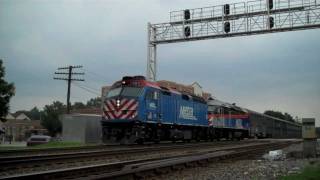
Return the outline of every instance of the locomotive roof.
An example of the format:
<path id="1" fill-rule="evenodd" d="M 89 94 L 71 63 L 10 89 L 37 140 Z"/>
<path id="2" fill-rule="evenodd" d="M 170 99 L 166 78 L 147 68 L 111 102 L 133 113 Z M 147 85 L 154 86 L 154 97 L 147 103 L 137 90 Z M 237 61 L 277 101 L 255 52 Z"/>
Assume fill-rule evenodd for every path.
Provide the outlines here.
<path id="1" fill-rule="evenodd" d="M 208 103 L 206 103 L 210 106 L 211 105 L 220 106 L 233 109 L 241 111 L 248 112 L 247 109 L 241 108 L 243 107 L 236 106 L 236 105 L 221 101 L 217 99 L 211 99 L 213 100 L 208 100 Z"/>
<path id="2" fill-rule="evenodd" d="M 126 76 L 122 78 L 123 79 L 116 82 L 112 85 L 112 88 L 116 87 L 120 85 L 124 82 L 140 82 L 141 84 L 141 86 L 153 87 L 154 88 L 165 91 L 176 94 L 181 95 L 181 94 L 186 95 L 193 98 L 197 99 L 201 98 L 204 101 L 203 97 L 201 97 L 189 92 L 180 91 L 176 89 L 164 86 L 163 86 L 157 82 L 154 82 L 146 80 L 144 76 Z"/>
<path id="3" fill-rule="evenodd" d="M 286 120 L 275 117 L 262 113 L 257 112 L 252 110 L 246 109 L 250 112 L 249 113 L 253 114 L 257 114 L 258 115 L 263 116 L 274 119 L 274 120 L 281 121 L 287 123 L 296 125 L 301 126 L 301 124 L 297 122 L 288 121 Z"/>

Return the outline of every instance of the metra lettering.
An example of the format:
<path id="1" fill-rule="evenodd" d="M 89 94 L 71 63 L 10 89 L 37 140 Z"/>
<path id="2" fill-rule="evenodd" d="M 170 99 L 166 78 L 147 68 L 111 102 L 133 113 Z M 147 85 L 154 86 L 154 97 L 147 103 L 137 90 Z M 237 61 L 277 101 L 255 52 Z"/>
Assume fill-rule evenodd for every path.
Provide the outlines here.
<path id="1" fill-rule="evenodd" d="M 192 120 L 197 120 L 197 119 L 193 114 L 193 109 L 192 107 L 182 106 L 181 105 L 180 110 L 179 118 L 187 119 Z"/>
<path id="2" fill-rule="evenodd" d="M 154 102 L 150 102 L 152 103 L 149 103 L 149 107 L 152 109 L 156 109 L 157 108 L 155 103 Z"/>

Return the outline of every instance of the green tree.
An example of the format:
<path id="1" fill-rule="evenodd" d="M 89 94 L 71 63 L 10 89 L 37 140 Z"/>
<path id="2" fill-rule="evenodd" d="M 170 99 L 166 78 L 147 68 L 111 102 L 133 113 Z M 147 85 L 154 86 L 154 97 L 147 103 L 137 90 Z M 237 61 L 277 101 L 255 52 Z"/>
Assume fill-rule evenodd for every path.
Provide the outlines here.
<path id="1" fill-rule="evenodd" d="M 29 111 L 27 112 L 27 116 L 32 120 L 40 120 L 40 111 L 39 110 L 36 106 L 34 107 Z"/>
<path id="2" fill-rule="evenodd" d="M 281 119 L 285 119 L 284 115 L 279 111 L 268 110 L 264 112 L 264 114 L 274 117 Z"/>
<path id="3" fill-rule="evenodd" d="M 9 110 L 9 103 L 12 96 L 14 96 L 15 92 L 15 88 L 13 83 L 9 83 L 4 79 L 5 75 L 5 67 L 3 66 L 3 62 L 0 58 L 0 120 L 2 121 L 6 120 L 2 117 L 4 117 L 8 114 Z"/>
<path id="4" fill-rule="evenodd" d="M 294 122 L 294 120 L 292 116 L 288 113 L 284 113 L 283 115 L 283 113 L 279 111 L 268 110 L 264 112 L 264 114 L 274 117 L 285 120 Z"/>
<path id="5" fill-rule="evenodd" d="M 294 122 L 294 118 L 288 113 L 284 113 L 285 120 L 286 120 Z"/>
<path id="6" fill-rule="evenodd" d="M 100 108 L 101 106 L 101 97 L 95 97 L 97 98 L 92 98 L 88 101 L 87 102 L 87 107 L 93 107 Z"/>
<path id="7" fill-rule="evenodd" d="M 81 102 L 75 102 L 72 107 L 72 109 L 81 109 L 86 108 L 86 105 Z"/>
<path id="8" fill-rule="evenodd" d="M 66 105 L 58 101 L 54 101 L 51 105 L 47 105 L 44 107 L 42 121 L 41 119 L 41 124 L 48 130 L 51 136 L 54 136 L 62 131 L 62 124 L 59 118 L 59 116 L 66 112 Z"/>

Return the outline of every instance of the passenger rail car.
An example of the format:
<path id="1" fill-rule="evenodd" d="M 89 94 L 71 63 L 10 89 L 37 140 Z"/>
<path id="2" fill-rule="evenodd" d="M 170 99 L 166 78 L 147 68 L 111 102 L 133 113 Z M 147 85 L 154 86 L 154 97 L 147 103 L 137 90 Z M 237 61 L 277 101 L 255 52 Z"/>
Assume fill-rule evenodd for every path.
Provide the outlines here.
<path id="1" fill-rule="evenodd" d="M 251 137 L 264 138 L 301 138 L 301 134 L 302 128 L 301 124 L 294 122 L 287 121 L 260 113 L 254 111 L 248 110 L 251 124 L 249 133 Z"/>

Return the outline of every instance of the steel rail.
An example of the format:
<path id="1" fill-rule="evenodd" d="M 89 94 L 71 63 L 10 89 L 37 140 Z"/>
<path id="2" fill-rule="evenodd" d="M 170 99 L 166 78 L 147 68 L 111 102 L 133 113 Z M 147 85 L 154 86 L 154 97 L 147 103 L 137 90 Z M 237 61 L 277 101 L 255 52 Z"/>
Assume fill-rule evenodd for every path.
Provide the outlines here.
<path id="1" fill-rule="evenodd" d="M 239 155 L 240 152 L 244 153 L 253 151 L 252 149 L 260 148 L 262 150 L 272 149 L 286 146 L 293 143 L 298 143 L 296 142 L 271 142 L 267 143 L 263 143 L 251 145 L 244 145 L 236 147 L 229 147 L 221 148 L 216 150 L 208 151 L 202 154 L 200 153 L 190 155 L 180 155 L 167 158 L 157 158 L 143 159 L 113 163 L 102 164 L 98 165 L 94 165 L 56 170 L 19 175 L 9 176 L 0 178 L 7 179 L 23 179 L 27 178 L 38 179 L 50 179 L 70 177 L 74 178 L 81 177 L 85 176 L 90 179 L 101 179 L 99 178 L 108 179 L 112 179 L 116 177 L 123 176 L 156 169 L 179 164 L 183 164 L 195 161 L 200 161 L 206 159 L 208 160 L 214 158 L 225 158 L 234 155 Z M 227 155 L 223 153 L 228 152 Z"/>
<path id="2" fill-rule="evenodd" d="M 80 151 L 97 150 L 113 148 L 122 148 L 143 147 L 151 147 L 149 146 L 155 147 L 167 145 L 171 145 L 172 147 L 173 142 L 162 142 L 164 143 L 156 144 L 147 144 L 147 143 L 143 145 L 133 144 L 119 145 L 121 144 L 113 144 L 93 145 L 84 146 L 72 147 L 62 147 L 42 148 L 36 148 L 18 149 L 0 150 L 0 161 L 2 157 L 14 156 L 18 156 L 17 154 L 22 154 L 20 156 L 24 156 L 24 154 L 27 154 L 27 156 L 30 156 L 30 154 L 40 155 L 53 153 L 55 154 L 59 152 L 64 152 L 62 153 L 68 152 L 72 152 L 76 151 L 76 152 Z M 178 144 L 182 145 L 186 143 L 182 142 L 177 142 L 174 144 Z M 199 144 L 198 142 L 196 143 L 187 143 L 190 144 Z"/>
<path id="3" fill-rule="evenodd" d="M 108 173 L 97 175 L 88 176 L 85 178 L 92 179 L 113 179 L 125 177 L 129 175 L 134 176 L 143 176 L 147 172 L 151 171 L 155 171 L 159 172 L 161 168 L 173 167 L 181 165 L 187 166 L 191 163 L 200 162 L 200 164 L 215 160 L 222 160 L 233 159 L 233 158 L 237 159 L 242 158 L 245 156 L 250 156 L 254 154 L 259 154 L 266 151 L 275 149 L 282 148 L 290 144 L 291 143 L 284 143 L 280 144 L 276 143 L 274 144 L 269 144 L 265 146 L 258 146 L 248 147 L 244 149 L 241 148 L 237 149 L 231 149 L 227 151 L 220 151 L 208 153 L 200 155 L 195 155 L 178 158 L 173 158 L 148 162 L 144 162 L 125 166 L 123 169 L 117 172 Z"/>
<path id="4" fill-rule="evenodd" d="M 74 152 L 69 152 L 49 154 L 42 154 L 30 155 L 16 156 L 0 157 L 0 167 L 14 164 L 23 163 L 39 162 L 41 161 L 56 160 L 63 159 L 63 160 L 76 158 L 80 158 L 105 155 L 110 155 L 130 153 L 136 153 L 148 151 L 155 151 L 170 150 L 188 148 L 196 147 L 211 146 L 217 146 L 226 145 L 226 146 L 238 144 L 249 143 L 257 143 L 257 141 L 250 141 L 248 142 L 244 141 L 234 142 L 233 141 L 231 145 L 229 141 L 224 142 L 204 143 L 182 144 L 169 144 L 158 146 L 142 146 L 126 147 L 111 149 L 106 149 L 108 148 L 97 150 L 84 151 Z"/>

